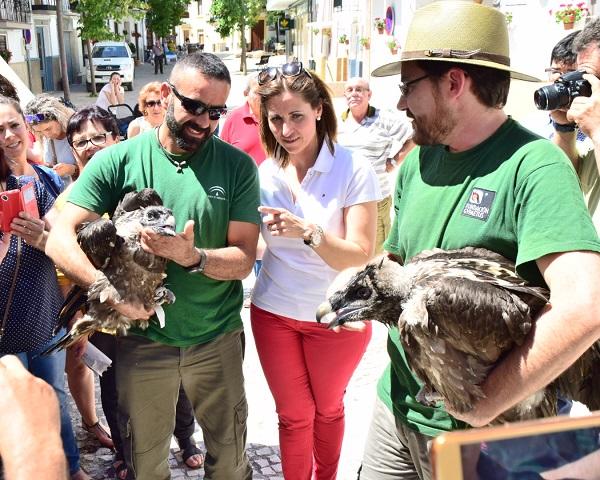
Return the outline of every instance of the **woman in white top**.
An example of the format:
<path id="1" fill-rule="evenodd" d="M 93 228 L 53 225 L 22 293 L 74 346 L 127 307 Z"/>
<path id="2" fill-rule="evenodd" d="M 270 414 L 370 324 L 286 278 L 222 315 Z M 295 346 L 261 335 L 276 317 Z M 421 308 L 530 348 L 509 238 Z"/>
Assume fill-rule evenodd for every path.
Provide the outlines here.
<path id="1" fill-rule="evenodd" d="M 376 231 L 376 203 L 381 197 L 375 173 L 368 162 L 335 143 L 337 124 L 330 93 L 322 80 L 305 70 L 298 61 L 275 68 L 265 69 L 258 77 L 261 106 L 261 138 L 268 156 L 259 169 L 261 189 L 262 236 L 266 244 L 262 267 L 252 294 L 251 316 L 252 328 L 260 361 L 275 402 L 279 420 L 279 431 L 283 473 L 286 480 L 335 480 L 344 432 L 344 411 L 343 398 L 346 387 L 366 348 L 371 336 L 370 325 L 362 331 L 342 331 L 337 334 L 315 320 L 316 308 L 325 299 L 327 287 L 340 270 L 365 264 L 373 256 Z"/>
<path id="2" fill-rule="evenodd" d="M 154 128 L 160 125 L 163 121 L 165 115 L 165 111 L 162 105 L 160 91 L 161 83 L 156 81 L 147 84 L 142 88 L 139 94 L 138 101 L 139 110 L 143 113 L 143 116 L 137 118 L 130 123 L 127 132 L 127 137 L 131 138 L 143 132 Z"/>
<path id="3" fill-rule="evenodd" d="M 125 103 L 124 93 L 124 89 L 121 84 L 122 80 L 120 75 L 117 71 L 110 74 L 110 82 L 103 86 L 103 87 L 98 94 L 98 97 L 95 103 L 97 106 L 105 110 L 110 111 L 108 107 Z"/>

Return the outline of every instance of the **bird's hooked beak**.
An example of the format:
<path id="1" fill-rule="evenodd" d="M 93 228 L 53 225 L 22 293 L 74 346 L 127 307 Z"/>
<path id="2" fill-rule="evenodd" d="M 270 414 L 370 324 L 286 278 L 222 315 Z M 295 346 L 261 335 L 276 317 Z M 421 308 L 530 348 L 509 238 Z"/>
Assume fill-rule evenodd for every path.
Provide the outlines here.
<path id="1" fill-rule="evenodd" d="M 176 236 L 175 226 L 175 219 L 171 214 L 165 223 L 161 225 L 157 225 L 152 227 L 155 232 L 161 235 L 168 236 Z"/>
<path id="2" fill-rule="evenodd" d="M 345 318 L 357 311 L 364 309 L 365 307 L 344 307 L 335 311 L 334 311 L 330 302 L 326 301 L 319 306 L 316 313 L 316 319 L 318 323 L 328 323 L 328 328 L 332 329 L 338 326 L 342 326 L 345 322 Z"/>

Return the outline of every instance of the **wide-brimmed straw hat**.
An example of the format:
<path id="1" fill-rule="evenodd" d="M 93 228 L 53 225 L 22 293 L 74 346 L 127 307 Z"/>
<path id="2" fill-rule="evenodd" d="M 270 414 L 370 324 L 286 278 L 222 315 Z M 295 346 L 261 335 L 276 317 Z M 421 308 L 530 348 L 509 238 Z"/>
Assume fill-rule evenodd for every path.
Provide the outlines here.
<path id="1" fill-rule="evenodd" d="M 497 9 L 467 1 L 442 1 L 432 3 L 417 10 L 410 24 L 405 44 L 401 54 L 401 60 L 378 67 L 371 74 L 376 77 L 400 74 L 402 62 L 419 60 L 432 61 L 442 61 L 477 65 L 510 72 L 512 78 L 529 81 L 542 81 L 537 78 L 514 70 L 510 67 L 509 44 L 508 33 L 504 14 Z"/>

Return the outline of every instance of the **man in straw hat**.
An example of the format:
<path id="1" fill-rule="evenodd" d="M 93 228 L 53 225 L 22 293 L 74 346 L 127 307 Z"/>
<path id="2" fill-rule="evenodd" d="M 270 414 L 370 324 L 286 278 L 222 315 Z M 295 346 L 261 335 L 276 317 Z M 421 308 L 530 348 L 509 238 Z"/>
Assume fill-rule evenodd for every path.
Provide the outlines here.
<path id="1" fill-rule="evenodd" d="M 577 178 L 562 150 L 526 130 L 504 113 L 511 77 L 534 82 L 536 78 L 517 72 L 510 66 L 508 37 L 504 15 L 499 10 L 473 3 L 444 1 L 418 9 L 410 26 L 401 60 L 375 69 L 373 76 L 401 75 L 399 108 L 412 120 L 416 147 L 409 153 L 399 173 L 394 199 L 397 216 L 384 248 L 403 262 L 422 251 L 437 247 L 447 249 L 475 246 L 487 248 L 515 261 L 518 273 L 533 284 L 550 286 L 552 308 L 546 308 L 524 344 L 505 358 L 482 385 L 486 396 L 467 414 L 451 416 L 442 406 L 427 407 L 415 400 L 420 386 L 406 362 L 396 329 L 391 330 L 387 347 L 392 361 L 379 383 L 377 402 L 363 460 L 361 479 L 430 479 L 431 475 L 427 441 L 441 433 L 470 425 L 483 426 L 513 405 L 547 385 L 600 337 L 600 281 L 600 243 L 583 200 Z"/>

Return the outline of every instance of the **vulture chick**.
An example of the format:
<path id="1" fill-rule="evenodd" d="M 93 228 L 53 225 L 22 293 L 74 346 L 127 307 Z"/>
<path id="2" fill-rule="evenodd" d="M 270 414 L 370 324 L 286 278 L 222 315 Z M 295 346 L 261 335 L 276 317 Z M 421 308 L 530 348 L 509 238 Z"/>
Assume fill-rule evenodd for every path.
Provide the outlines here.
<path id="1" fill-rule="evenodd" d="M 54 345 L 44 353 L 49 354 L 56 350 L 68 347 L 84 335 L 88 335 L 96 331 L 125 335 L 134 321 L 140 328 L 147 329 L 149 321 L 144 320 L 133 320 L 122 315 L 107 303 L 108 299 L 142 304 L 147 308 L 155 308 L 162 325 L 164 314 L 159 306 L 163 303 L 173 303 L 175 299 L 173 293 L 162 285 L 168 260 L 142 250 L 140 240 L 141 229 L 149 226 L 162 235 L 175 236 L 175 219 L 170 209 L 163 206 L 161 197 L 152 189 L 147 188 L 139 192 L 128 192 L 117 207 L 111 220 L 103 218 L 82 225 L 77 234 L 77 241 L 94 266 L 102 273 L 86 291 L 78 286 L 73 287 L 67 296 L 59 317 L 59 322 L 56 331 L 66 325 L 77 311 L 83 307 L 85 313 L 81 319 L 77 320 L 69 332 Z"/>
<path id="2" fill-rule="evenodd" d="M 416 397 L 419 402 L 433 406 L 440 399 L 457 412 L 467 412 L 484 395 L 480 386 L 496 363 L 511 349 L 522 344 L 538 314 L 549 300 L 547 289 L 531 286 L 516 274 L 514 263 L 487 249 L 468 247 L 463 249 L 444 251 L 438 249 L 421 253 L 404 266 L 386 257 L 374 260 L 337 289 L 332 285 L 334 292 L 318 309 L 317 321 L 329 322 L 330 328 L 349 322 L 364 320 L 378 320 L 389 327 L 397 326 L 408 363 L 424 385 Z M 547 388 L 520 403 L 497 418 L 493 424 L 554 415 L 556 411 L 556 396 L 558 391 L 568 398 L 579 400 L 592 409 L 600 408 L 600 393 L 592 387 L 600 381 L 600 350 L 598 342 L 568 370 Z M 340 281 L 347 281 L 347 274 L 341 274 Z"/>

